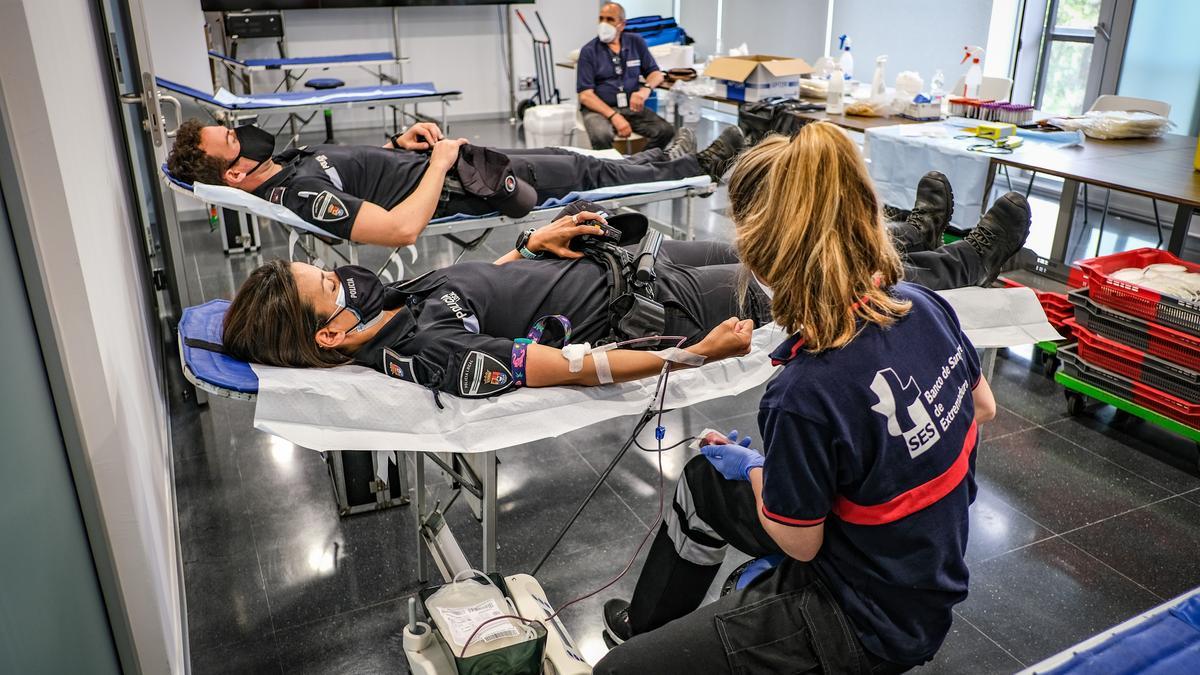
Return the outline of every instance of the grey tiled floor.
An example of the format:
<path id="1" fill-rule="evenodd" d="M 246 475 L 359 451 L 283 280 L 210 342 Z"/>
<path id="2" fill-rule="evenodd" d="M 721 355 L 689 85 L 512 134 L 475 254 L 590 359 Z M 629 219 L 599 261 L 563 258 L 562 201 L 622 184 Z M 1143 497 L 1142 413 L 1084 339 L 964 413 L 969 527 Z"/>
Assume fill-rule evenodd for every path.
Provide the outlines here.
<path id="1" fill-rule="evenodd" d="M 926 672 L 1003 673 L 1017 670 L 1200 583 L 1200 485 L 1194 445 L 1144 425 L 1112 426 L 1111 411 L 1100 409 L 1079 418 L 1067 417 L 1061 390 L 1038 372 L 1027 350 L 1014 350 L 1000 358 L 993 383 L 1002 411 L 986 429 L 978 460 L 979 498 L 972 509 L 968 558 L 972 574 L 970 598 L 956 609 L 953 630 Z M 341 519 L 337 515 L 321 455 L 252 430 L 253 404 L 214 398 L 202 409 L 179 397 L 177 386 L 171 414 L 193 673 L 406 673 L 399 636 L 406 599 L 417 591 L 413 508 L 403 507 Z M 504 573 L 528 571 L 583 493 L 616 451 L 635 420 L 624 419 L 500 452 L 500 566 Z M 658 457 L 635 449 L 628 454 L 539 577 L 553 601 L 564 602 L 606 583 L 625 565 L 658 513 Z M 268 229 L 262 254 L 226 256 L 204 223 L 185 224 L 191 284 L 203 298 L 228 297 L 248 271 L 265 259 L 284 255 L 286 236 Z M 668 415 L 669 439 L 708 426 L 755 431 L 758 390 Z M 591 660 L 603 654 L 599 610 L 604 598 L 631 593 L 637 567 L 612 589 L 566 610 L 564 620 Z M 699 238 L 729 239 L 731 232 L 720 192 L 696 209 Z M 501 147 L 520 143 L 506 123 L 460 124 L 453 132 Z M 449 516 L 464 549 L 474 556 L 479 548 L 479 529 L 461 504 Z M 421 240 L 416 271 L 451 262 L 454 250 L 443 240 Z M 1154 240 L 1152 227 L 1110 220 L 1108 241 Z M 493 259 L 505 251 L 516 232 L 500 232 L 467 259 Z M 688 454 L 682 447 L 662 454 L 667 496 Z M 1038 200 L 1039 223 L 1053 223 L 1053 204 Z M 700 124 L 701 141 L 714 136 L 713 123 Z M 382 253 L 366 252 L 363 264 L 382 263 Z M 669 207 L 653 207 L 652 215 L 667 217 Z"/>

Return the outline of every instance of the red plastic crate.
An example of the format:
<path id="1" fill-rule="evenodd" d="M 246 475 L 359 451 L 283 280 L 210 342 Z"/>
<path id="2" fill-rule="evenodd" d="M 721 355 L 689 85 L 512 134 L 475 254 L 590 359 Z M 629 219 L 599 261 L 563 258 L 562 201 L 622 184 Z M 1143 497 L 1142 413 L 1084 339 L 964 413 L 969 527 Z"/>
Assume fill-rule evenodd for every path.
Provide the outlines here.
<path id="1" fill-rule="evenodd" d="M 1121 269 L 1131 267 L 1143 267 L 1156 263 L 1170 263 L 1184 266 L 1192 272 L 1200 272 L 1200 265 L 1181 260 L 1167 251 L 1149 248 L 1144 248 L 1080 261 L 1076 263 L 1084 270 L 1089 296 L 1099 304 L 1193 334 L 1200 335 L 1200 303 L 1187 301 L 1130 283 L 1113 279 L 1107 275 Z"/>
<path id="2" fill-rule="evenodd" d="M 1073 320 L 1068 323 L 1077 342 L 1077 351 L 1080 358 L 1087 362 L 1178 397 L 1189 403 L 1200 403 L 1200 373 L 1166 361 L 1135 348 L 1101 336 L 1081 326 Z"/>
<path id="3" fill-rule="evenodd" d="M 1190 403 L 1180 398 L 1141 383 L 1102 367 L 1091 364 L 1078 357 L 1071 347 L 1059 349 L 1058 356 L 1062 361 L 1067 373 L 1090 384 L 1129 401 L 1194 428 L 1200 428 L 1200 404 Z"/>
<path id="4" fill-rule="evenodd" d="M 1076 309 L 1074 320 L 1081 326 L 1104 337 L 1145 351 L 1150 354 L 1192 370 L 1200 371 L 1200 337 L 1147 321 L 1100 305 L 1089 298 L 1086 291 L 1072 291 L 1068 296 Z"/>

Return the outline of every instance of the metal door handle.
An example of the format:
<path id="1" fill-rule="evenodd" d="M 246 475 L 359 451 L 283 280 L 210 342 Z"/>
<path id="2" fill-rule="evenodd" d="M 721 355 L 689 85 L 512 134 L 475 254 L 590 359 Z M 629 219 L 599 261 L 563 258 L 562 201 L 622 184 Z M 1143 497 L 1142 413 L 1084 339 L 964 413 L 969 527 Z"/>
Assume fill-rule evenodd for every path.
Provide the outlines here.
<path id="1" fill-rule="evenodd" d="M 176 123 L 174 128 L 164 134 L 169 138 L 174 138 L 183 121 L 182 114 L 182 108 L 179 100 L 172 96 L 158 93 L 158 100 L 168 102 L 174 109 Z M 166 127 L 166 116 L 163 114 L 163 126 Z"/>

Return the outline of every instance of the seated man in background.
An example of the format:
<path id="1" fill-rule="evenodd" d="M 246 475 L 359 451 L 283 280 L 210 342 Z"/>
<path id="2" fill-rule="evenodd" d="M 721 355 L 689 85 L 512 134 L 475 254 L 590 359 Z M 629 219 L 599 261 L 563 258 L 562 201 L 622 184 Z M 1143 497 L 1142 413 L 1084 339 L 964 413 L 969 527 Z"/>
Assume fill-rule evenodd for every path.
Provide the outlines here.
<path id="1" fill-rule="evenodd" d="M 717 181 L 729 169 L 745 141 L 737 127 L 726 128 L 715 142 L 701 152 L 677 147 L 650 150 L 619 160 L 604 160 L 557 148 L 499 150 L 469 145 L 466 139 L 445 139 L 440 129 L 432 123 L 419 123 L 392 137 L 385 146 L 315 145 L 274 154 L 275 136 L 257 126 L 245 125 L 234 129 L 188 120 L 181 125 L 167 160 L 168 170 L 180 181 L 235 187 L 287 208 L 307 222 L 344 240 L 393 247 L 412 245 L 431 219 L 460 214 L 481 215 L 498 211 L 510 217 L 523 217 L 537 204 L 575 192 L 613 186 L 682 179 L 707 174 Z"/>
<path id="2" fill-rule="evenodd" d="M 598 35 L 581 48 L 577 68 L 577 89 L 584 124 L 594 150 L 613 147 L 614 136 L 627 139 L 633 131 L 647 138 L 647 148 L 663 148 L 675 137 L 675 127 L 645 106 L 653 88 L 661 83 L 664 77 L 643 38 L 635 33 L 625 34 L 625 10 L 619 3 L 609 2 L 600 9 Z M 644 76 L 644 84 L 638 80 Z"/>

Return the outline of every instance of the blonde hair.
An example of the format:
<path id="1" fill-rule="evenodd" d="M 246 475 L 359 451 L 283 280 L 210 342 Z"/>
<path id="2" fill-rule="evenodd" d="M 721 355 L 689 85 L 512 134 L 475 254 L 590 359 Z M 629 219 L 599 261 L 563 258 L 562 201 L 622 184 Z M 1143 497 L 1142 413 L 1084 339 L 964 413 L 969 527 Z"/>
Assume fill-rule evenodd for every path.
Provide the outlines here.
<path id="1" fill-rule="evenodd" d="M 886 327 L 908 312 L 912 304 L 889 295 L 889 288 L 902 278 L 902 263 L 883 225 L 879 203 L 858 148 L 842 130 L 827 122 L 806 125 L 792 139 L 771 135 L 739 158 L 729 182 L 730 216 L 736 227 L 736 246 L 745 268 L 773 290 L 771 309 L 773 319 L 793 333 L 801 333 L 807 350 L 814 352 L 845 346 L 860 330 L 859 321 Z"/>

